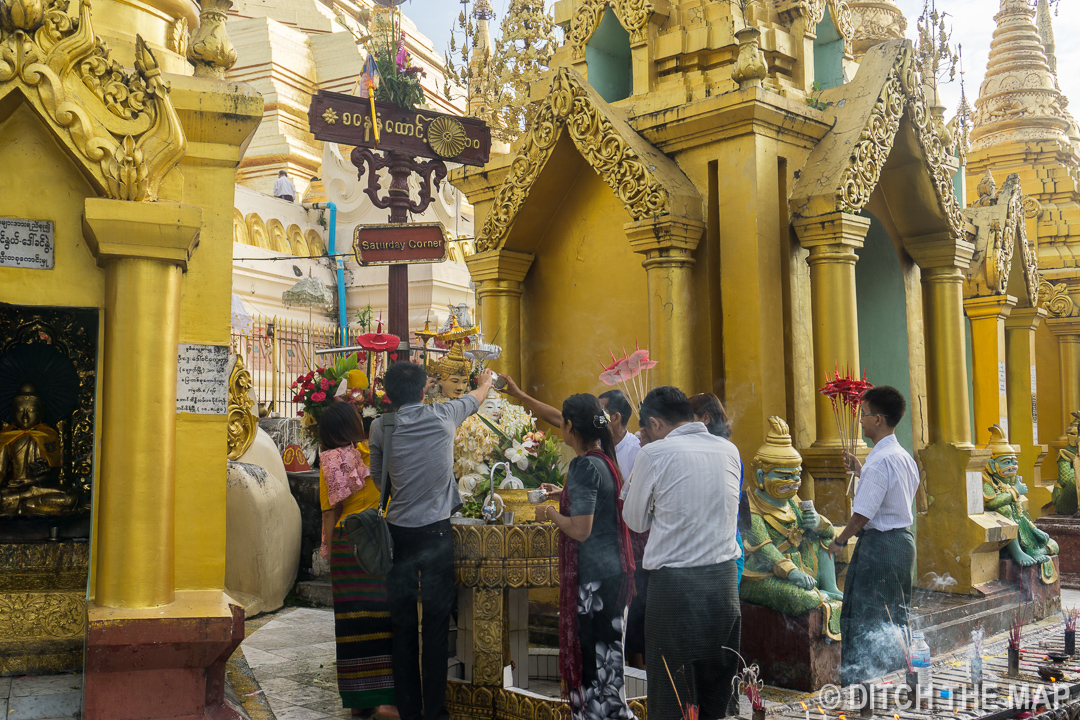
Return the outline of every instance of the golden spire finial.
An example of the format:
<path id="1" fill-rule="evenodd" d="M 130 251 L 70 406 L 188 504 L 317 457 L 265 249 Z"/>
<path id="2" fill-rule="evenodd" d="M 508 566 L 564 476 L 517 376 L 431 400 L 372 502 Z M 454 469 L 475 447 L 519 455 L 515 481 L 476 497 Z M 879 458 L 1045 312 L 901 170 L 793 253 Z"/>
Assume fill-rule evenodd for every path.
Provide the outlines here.
<path id="1" fill-rule="evenodd" d="M 849 2 L 854 33 L 852 40 L 852 49 L 854 57 L 861 60 L 862 56 L 872 47 L 888 40 L 904 38 L 908 23 L 901 9 L 896 5 L 895 0 L 854 0 Z"/>
<path id="2" fill-rule="evenodd" d="M 1069 144 L 1070 119 L 1064 109 L 1065 103 L 1050 68 L 1043 42 L 1034 23 L 1035 12 L 1026 0 L 1001 0 L 986 74 L 976 101 L 971 138 L 974 150 L 1010 142 L 1054 141 Z"/>
<path id="3" fill-rule="evenodd" d="M 225 73 L 237 62 L 237 53 L 226 30 L 227 11 L 233 6 L 232 0 L 201 0 L 200 25 L 192 37 L 188 46 L 187 59 L 194 67 L 195 77 L 209 77 L 224 79 Z"/>

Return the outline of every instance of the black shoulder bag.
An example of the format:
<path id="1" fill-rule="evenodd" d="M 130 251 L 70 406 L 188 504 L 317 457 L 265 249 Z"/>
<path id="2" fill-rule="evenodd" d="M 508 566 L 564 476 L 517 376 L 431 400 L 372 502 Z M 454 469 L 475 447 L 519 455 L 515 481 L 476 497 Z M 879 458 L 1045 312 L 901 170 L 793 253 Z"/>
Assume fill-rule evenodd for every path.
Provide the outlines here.
<path id="1" fill-rule="evenodd" d="M 364 573 L 372 575 L 384 575 L 388 573 L 393 563 L 393 543 L 384 514 L 389 497 L 389 475 L 388 471 L 391 454 L 393 432 L 396 426 L 396 413 L 390 412 L 381 416 L 381 424 L 383 435 L 383 460 L 381 468 L 381 495 L 378 509 L 371 508 L 348 516 L 343 525 L 349 544 L 352 548 L 357 562 Z"/>

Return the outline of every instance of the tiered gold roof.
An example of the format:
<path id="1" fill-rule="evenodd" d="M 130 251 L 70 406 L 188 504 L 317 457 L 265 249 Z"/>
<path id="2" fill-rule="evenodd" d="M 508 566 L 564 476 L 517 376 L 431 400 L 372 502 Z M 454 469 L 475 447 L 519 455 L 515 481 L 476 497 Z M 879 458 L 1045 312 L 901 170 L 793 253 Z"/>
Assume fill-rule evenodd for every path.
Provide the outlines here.
<path id="1" fill-rule="evenodd" d="M 973 114 L 972 148 L 976 150 L 1010 142 L 1059 141 L 1067 145 L 1071 121 L 1065 110 L 1066 102 L 1058 88 L 1047 57 L 1043 42 L 1034 22 L 1035 13 L 1026 0 L 1001 0 L 1000 11 L 995 17 L 997 27 L 994 33 L 987 70 Z"/>
<path id="2" fill-rule="evenodd" d="M 859 59 L 873 46 L 888 40 L 904 38 L 907 25 L 907 20 L 894 0 L 855 0 L 849 3 L 855 35 L 852 40 L 852 48 L 854 56 Z"/>

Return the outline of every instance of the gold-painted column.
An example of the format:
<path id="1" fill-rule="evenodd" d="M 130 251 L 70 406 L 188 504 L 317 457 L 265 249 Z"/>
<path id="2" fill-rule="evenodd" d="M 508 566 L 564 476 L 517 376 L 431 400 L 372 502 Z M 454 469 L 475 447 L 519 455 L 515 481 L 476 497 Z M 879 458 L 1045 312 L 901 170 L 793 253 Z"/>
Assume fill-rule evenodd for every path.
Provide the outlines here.
<path id="1" fill-rule="evenodd" d="M 202 211 L 196 207 L 163 202 L 146 203 L 90 198 L 85 203 L 84 235 L 100 266 L 106 270 L 105 329 L 102 381 L 101 467 L 98 486 L 95 561 L 95 605 L 100 607 L 143 608 L 168 604 L 174 600 L 174 494 L 177 364 L 181 279 L 201 227 Z"/>
<path id="2" fill-rule="evenodd" d="M 947 233 L 938 233 L 916 238 L 906 238 L 905 247 L 921 268 L 926 343 L 929 440 L 931 445 L 938 442 L 968 444 L 972 441 L 966 357 L 966 334 L 963 291 L 965 272 L 970 265 L 974 250 L 972 244 L 953 238 Z"/>
<path id="3" fill-rule="evenodd" d="M 1080 409 L 1080 317 L 1067 317 L 1065 318 L 1048 318 L 1046 322 L 1048 328 L 1055 336 L 1058 342 L 1060 370 L 1059 376 L 1063 433 L 1072 421 L 1071 413 Z"/>
<path id="4" fill-rule="evenodd" d="M 486 341 L 498 344 L 503 348 L 500 358 L 492 362 L 492 369 L 507 374 L 521 384 L 526 381 L 521 377 L 522 360 L 521 335 L 521 297 L 523 293 L 522 284 L 534 259 L 532 254 L 503 250 L 494 250 L 470 255 L 466 261 L 476 288 L 477 312 Z"/>
<path id="5" fill-rule="evenodd" d="M 964 301 L 964 308 L 971 325 L 972 351 L 972 385 L 974 397 L 975 441 L 976 445 L 984 445 L 989 442 L 989 428 L 996 423 L 1007 429 L 1008 423 L 1008 400 L 1006 384 L 1006 349 L 1005 332 L 1006 320 L 1016 303 L 1016 298 L 1008 295 L 995 295 L 986 297 L 970 298 Z"/>
<path id="6" fill-rule="evenodd" d="M 633 251 L 646 256 L 642 264 L 646 271 L 648 295 L 649 329 L 649 347 L 651 357 L 659 362 L 657 366 L 657 385 L 663 384 L 674 385 L 690 395 L 695 391 L 693 376 L 694 349 L 692 337 L 691 269 L 694 263 L 693 254 L 706 226 L 700 221 L 664 216 L 659 218 L 625 223 L 624 229 Z"/>
<path id="7" fill-rule="evenodd" d="M 858 258 L 855 251 L 863 245 L 870 223 L 869 219 L 848 213 L 837 212 L 817 217 L 796 219 L 793 224 L 801 245 L 809 250 L 810 284 L 814 366 L 813 371 L 814 388 L 821 387 L 836 370 L 860 373 L 855 267 Z M 850 499 L 847 493 L 848 475 L 843 463 L 843 447 L 830 400 L 815 392 L 815 440 L 810 448 L 800 448 L 804 461 L 804 467 L 813 478 L 813 498 L 819 511 L 838 522 L 844 522 L 850 515 Z M 860 438 L 859 445 L 865 454 L 865 447 Z"/>
<path id="8" fill-rule="evenodd" d="M 1047 314 L 1044 308 L 1015 308 L 1005 323 L 1006 338 L 1009 439 L 1012 444 L 1020 446 L 1019 471 L 1028 487 L 1029 511 L 1034 519 L 1042 515 L 1042 506 L 1051 501 L 1051 487 L 1045 487 L 1042 482 L 1041 466 L 1047 452 L 1047 446 L 1039 443 L 1038 430 L 1035 339 L 1036 330 Z"/>
<path id="9" fill-rule="evenodd" d="M 847 213 L 837 212 L 825 216 L 797 219 L 794 224 L 801 245 L 809 251 L 808 263 L 810 267 L 812 325 L 814 340 L 814 382 L 823 384 L 838 367 L 842 373 L 847 368 L 853 373 L 860 372 L 858 336 L 858 314 L 856 298 L 855 265 L 858 259 L 855 250 L 862 247 L 870 224 L 869 219 Z M 816 447 L 827 445 L 839 446 L 840 440 L 830 401 L 819 393 L 816 398 Z"/>

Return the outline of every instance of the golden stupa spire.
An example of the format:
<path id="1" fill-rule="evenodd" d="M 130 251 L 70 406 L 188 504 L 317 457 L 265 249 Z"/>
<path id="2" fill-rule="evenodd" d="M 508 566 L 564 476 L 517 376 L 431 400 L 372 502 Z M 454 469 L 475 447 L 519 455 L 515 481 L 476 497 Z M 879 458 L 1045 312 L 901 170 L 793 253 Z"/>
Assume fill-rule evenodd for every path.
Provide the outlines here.
<path id="1" fill-rule="evenodd" d="M 971 138 L 973 150 L 1011 142 L 1026 142 L 1057 141 L 1069 144 L 1070 119 L 1064 109 L 1066 102 L 1058 89 L 1056 79 L 1050 68 L 1044 46 L 1033 20 L 1035 13 L 1026 0 L 1000 0 L 1000 11 L 995 17 L 996 24 L 986 74 L 976 101 Z"/>
<path id="2" fill-rule="evenodd" d="M 1050 5 L 1049 0 L 1039 0 L 1037 11 L 1037 19 L 1036 23 L 1038 32 L 1042 41 L 1051 72 L 1056 75 L 1057 70 L 1056 55 L 1056 46 L 1055 42 L 1052 22 L 1050 14 Z"/>
<path id="3" fill-rule="evenodd" d="M 907 21 L 903 13 L 893 0 L 853 0 L 848 3 L 850 7 L 854 34 L 852 41 L 852 50 L 856 59 L 860 59 L 871 47 L 888 40 L 904 38 L 907 25 Z"/>

